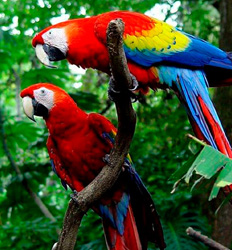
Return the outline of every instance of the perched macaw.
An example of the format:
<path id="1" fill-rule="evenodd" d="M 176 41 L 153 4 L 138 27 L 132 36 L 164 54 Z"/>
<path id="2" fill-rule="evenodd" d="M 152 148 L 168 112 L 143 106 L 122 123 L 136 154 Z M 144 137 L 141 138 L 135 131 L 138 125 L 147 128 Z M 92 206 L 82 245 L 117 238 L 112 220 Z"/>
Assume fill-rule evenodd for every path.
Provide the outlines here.
<path id="1" fill-rule="evenodd" d="M 47 142 L 47 147 L 54 171 L 59 176 L 64 187 L 67 188 L 67 184 L 72 190 L 80 191 L 93 180 L 103 167 L 105 163 L 103 159 L 105 155 L 110 153 L 114 143 L 114 137 L 116 133 L 116 128 L 104 117 L 95 113 L 88 114 L 79 108 L 70 96 L 63 90 L 56 86 L 49 84 L 39 83 L 24 89 L 21 93 L 25 113 L 30 119 L 34 120 L 34 115 L 43 117 L 49 132 L 49 136 Z M 150 195 L 136 172 L 132 166 L 129 155 L 128 155 L 119 178 L 113 188 L 98 202 L 91 208 L 102 217 L 103 225 L 108 249 L 120 250 L 125 249 L 136 250 L 147 249 L 147 241 L 155 242 L 161 250 L 165 248 L 162 229 L 154 204 Z"/>
<path id="2" fill-rule="evenodd" d="M 173 89 L 185 107 L 194 131 L 198 138 L 206 142 L 223 153 L 231 158 L 232 154 L 231 148 L 224 132 L 220 121 L 208 94 L 208 86 L 220 86 L 232 84 L 232 55 L 225 52 L 205 41 L 183 32 L 166 23 L 139 13 L 124 11 L 114 11 L 87 18 L 69 20 L 53 25 L 43 30 L 34 37 L 32 43 L 35 48 L 37 56 L 41 62 L 48 66 L 51 66 L 50 61 L 58 61 L 66 58 L 70 63 L 85 68 L 94 68 L 110 74 L 108 54 L 106 44 L 106 32 L 108 24 L 112 19 L 121 18 L 125 24 L 125 30 L 123 36 L 125 54 L 127 58 L 130 71 L 138 79 L 140 91 L 145 92 L 150 88 L 154 90 L 158 88 L 169 88 Z M 229 192 L 228 186 L 224 191 Z"/>

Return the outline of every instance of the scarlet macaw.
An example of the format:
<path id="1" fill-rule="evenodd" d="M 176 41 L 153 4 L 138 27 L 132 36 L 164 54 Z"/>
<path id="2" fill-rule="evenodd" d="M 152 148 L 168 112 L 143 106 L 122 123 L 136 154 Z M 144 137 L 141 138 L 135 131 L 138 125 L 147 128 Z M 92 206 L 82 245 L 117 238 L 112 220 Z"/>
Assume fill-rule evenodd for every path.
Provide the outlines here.
<path id="1" fill-rule="evenodd" d="M 106 31 L 108 24 L 112 19 L 121 18 L 125 24 L 125 30 L 123 36 L 125 54 L 127 58 L 130 71 L 138 79 L 140 91 L 147 92 L 149 87 L 155 90 L 158 88 L 169 88 L 173 89 L 185 107 L 194 131 L 198 138 L 205 141 L 212 146 L 231 158 L 232 154 L 231 148 L 224 132 L 220 121 L 208 94 L 208 87 L 228 85 L 232 84 L 232 55 L 217 48 L 205 41 L 183 32 L 178 29 L 171 26 L 166 23 L 139 13 L 124 11 L 114 11 L 87 18 L 69 20 L 46 28 L 34 37 L 32 43 L 41 62 L 51 67 L 50 61 L 54 61 L 61 60 L 66 58 L 70 63 L 85 68 L 94 68 L 110 74 L 109 65 L 109 59 L 106 44 Z"/>
<path id="2" fill-rule="evenodd" d="M 25 89 L 21 92 L 25 114 L 34 121 L 34 115 L 43 117 L 49 132 L 49 136 L 47 142 L 47 147 L 52 164 L 53 169 L 61 179 L 63 186 L 67 188 L 67 184 L 73 190 L 80 191 L 93 180 L 105 164 L 103 160 L 104 156 L 110 153 L 114 143 L 114 136 L 116 133 L 116 128 L 104 117 L 98 114 L 94 113 L 87 114 L 77 106 L 71 97 L 64 91 L 58 87 L 51 84 L 38 83 Z M 132 166 L 129 155 L 125 160 L 125 165 L 114 187 L 99 201 L 94 204 L 93 209 L 96 212 L 102 217 L 105 235 L 108 248 L 117 250 L 126 249 L 134 250 L 147 249 L 147 241 L 155 242 L 161 250 L 165 248 L 162 229 L 154 204 L 150 195 L 136 172 Z"/>

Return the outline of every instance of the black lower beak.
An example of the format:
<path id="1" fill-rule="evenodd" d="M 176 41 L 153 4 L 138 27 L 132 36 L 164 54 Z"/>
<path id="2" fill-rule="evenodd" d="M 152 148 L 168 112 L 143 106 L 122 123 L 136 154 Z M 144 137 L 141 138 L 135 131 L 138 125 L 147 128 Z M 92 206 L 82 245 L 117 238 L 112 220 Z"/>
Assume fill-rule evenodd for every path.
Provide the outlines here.
<path id="1" fill-rule="evenodd" d="M 32 103 L 34 110 L 34 115 L 39 116 L 41 116 L 45 118 L 48 117 L 48 113 L 49 113 L 47 108 L 43 105 L 39 103 L 34 99 L 32 99 Z"/>
<path id="2" fill-rule="evenodd" d="M 59 49 L 53 46 L 47 44 L 43 44 L 43 48 L 46 54 L 48 55 L 49 61 L 58 61 L 62 60 L 66 58 L 66 55 Z"/>

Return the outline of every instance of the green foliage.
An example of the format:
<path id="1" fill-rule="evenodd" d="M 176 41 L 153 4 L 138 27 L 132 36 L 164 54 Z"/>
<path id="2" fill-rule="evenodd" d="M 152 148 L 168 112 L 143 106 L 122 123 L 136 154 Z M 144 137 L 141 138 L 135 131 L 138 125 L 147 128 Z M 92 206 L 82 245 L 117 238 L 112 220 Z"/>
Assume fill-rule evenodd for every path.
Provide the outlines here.
<path id="1" fill-rule="evenodd" d="M 203 234 L 208 232 L 209 229 L 207 225 L 207 219 L 202 217 L 201 212 L 195 209 L 195 206 L 189 206 L 188 201 L 189 198 L 187 194 L 184 200 L 181 195 L 176 193 L 174 196 L 168 199 L 169 203 L 169 208 L 165 212 L 164 216 L 165 220 L 163 223 L 163 228 L 167 246 L 167 250 L 176 249 L 176 250 L 189 249 L 208 249 L 202 244 L 198 244 L 200 243 L 189 239 L 189 236 L 186 235 L 186 229 L 189 227 L 193 227 L 197 230 L 201 230 Z M 195 201 L 196 203 L 196 197 L 192 198 L 192 202 Z"/>
<path id="2" fill-rule="evenodd" d="M 179 22 L 184 28 L 185 32 L 187 32 L 208 41 L 214 45 L 218 45 L 219 33 L 219 28 L 220 16 L 218 11 L 213 4 L 217 1 L 206 1 L 204 0 L 188 1 L 183 0 L 179 9 Z"/>
<path id="3" fill-rule="evenodd" d="M 70 95 L 81 109 L 84 109 L 86 111 L 90 111 L 99 110 L 100 108 L 100 101 L 98 100 L 98 96 L 95 94 L 90 93 L 81 91 L 79 91 L 73 94 L 69 93 Z"/>
<path id="4" fill-rule="evenodd" d="M 209 201 L 217 197 L 220 189 L 231 184 L 232 182 L 232 162 L 230 158 L 216 150 L 212 147 L 205 144 L 200 150 L 193 156 L 180 168 L 174 173 L 173 178 L 179 179 L 174 186 L 174 191 L 182 179 L 188 184 L 195 173 L 200 176 L 194 183 L 192 189 L 200 182 L 204 185 L 204 179 L 208 180 L 213 179 L 213 186 L 209 197 Z M 199 139 L 194 138 L 194 140 L 202 145 L 203 143 L 198 140 Z"/>
<path id="5" fill-rule="evenodd" d="M 52 82 L 68 91 L 80 107 L 88 111 L 101 112 L 115 124 L 117 120 L 113 104 L 107 101 L 107 86 L 108 77 L 104 74 L 91 70 L 81 77 L 70 72 L 67 62 L 55 62 L 59 69 L 48 69 L 41 65 L 36 58 L 31 43 L 32 36 L 41 29 L 51 24 L 52 19 L 67 14 L 72 18 L 83 15 L 90 15 L 117 9 L 126 9 L 144 12 L 150 9 L 157 3 L 167 3 L 167 1 L 150 0 L 122 1 L 106 0 L 102 1 L 90 0 L 67 1 L 45 0 L 38 1 L 26 0 L 21 1 L 11 0 L 2 0 L 0 4 L 0 108 L 3 117 L 0 127 L 4 127 L 4 134 L 0 133 L 0 249 L 49 249 L 57 239 L 56 229 L 61 227 L 63 218 L 69 198 L 70 191 L 65 191 L 56 175 L 52 173 L 46 148 L 47 131 L 42 120 L 37 118 L 37 123 L 32 123 L 22 114 L 21 103 L 18 97 L 20 90 L 32 84 L 40 82 Z M 210 228 L 206 227 L 207 222 L 206 216 L 202 214 L 199 194 L 191 194 L 189 190 L 180 189 L 177 194 L 171 195 L 173 181 L 169 180 L 170 175 L 185 161 L 189 158 L 190 154 L 186 146 L 185 134 L 191 132 L 186 113 L 173 93 L 160 91 L 148 94 L 144 99 L 142 103 L 134 103 L 137 112 L 138 120 L 135 136 L 130 151 L 136 168 L 154 198 L 158 210 L 163 222 L 168 249 L 197 249 L 205 249 L 202 245 L 191 240 L 185 233 L 186 227 L 191 226 L 209 235 Z M 217 43 L 218 33 L 218 15 L 208 1 L 182 1 L 181 6 L 178 12 L 179 27 L 185 26 L 185 30 Z M 75 249 L 105 249 L 104 240 L 100 218 L 90 210 L 84 218 L 78 236 L 78 243 Z M 52 222 L 44 216 L 22 184 L 23 179 L 27 181 L 33 192 L 39 196 L 57 221 Z M 3 144 L 4 136 L 11 156 L 22 174 L 18 175 L 10 162 Z M 73 86 L 75 82 L 83 82 L 82 86 L 77 89 Z M 168 1 L 170 6 L 176 1 Z M 150 245 L 150 249 L 154 249 L 154 245 Z"/>
<path id="6" fill-rule="evenodd" d="M 57 235 L 55 230 L 56 225 L 47 220 L 43 217 L 39 217 L 35 219 L 25 220 L 18 220 L 17 223 L 11 224 L 5 224 L 2 229 L 0 233 L 1 241 L 1 249 L 34 249 L 34 248 L 38 249 L 43 250 L 45 245 L 49 246 L 53 242 L 57 241 Z M 23 211 L 21 209 L 21 214 Z"/>

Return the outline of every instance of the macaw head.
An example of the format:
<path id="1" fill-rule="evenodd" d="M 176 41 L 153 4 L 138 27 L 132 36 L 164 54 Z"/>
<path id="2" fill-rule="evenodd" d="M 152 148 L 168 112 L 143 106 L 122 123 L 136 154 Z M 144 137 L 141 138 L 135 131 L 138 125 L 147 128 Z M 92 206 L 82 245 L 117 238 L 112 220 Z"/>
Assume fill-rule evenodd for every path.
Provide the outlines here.
<path id="1" fill-rule="evenodd" d="M 44 29 L 33 38 L 32 44 L 35 49 L 36 54 L 39 60 L 46 66 L 54 68 L 54 66 L 50 63 L 53 61 L 58 61 L 66 59 L 72 64 L 85 67 L 83 64 L 91 53 L 97 50 L 97 44 L 100 43 L 96 38 L 94 34 L 94 18 L 82 18 L 78 19 L 73 19 L 53 25 Z"/>
<path id="2" fill-rule="evenodd" d="M 49 67 L 54 68 L 54 66 L 49 62 L 53 61 L 57 61 L 65 59 L 67 57 L 69 44 L 68 43 L 68 32 L 70 28 L 71 23 L 70 21 L 66 21 L 46 28 L 36 35 L 35 36 L 32 41 L 32 44 L 35 49 L 36 54 L 39 60 L 45 65 Z"/>
<path id="3" fill-rule="evenodd" d="M 44 119 L 48 119 L 52 110 L 57 109 L 57 110 L 63 112 L 61 111 L 65 108 L 69 108 L 73 105 L 77 106 L 74 102 L 66 92 L 60 88 L 54 85 L 46 83 L 39 83 L 31 86 L 23 90 L 20 94 L 21 98 L 22 98 L 23 106 L 24 111 L 28 118 L 29 118 L 34 121 L 35 121 L 34 116 L 40 116 L 44 118 Z"/>

